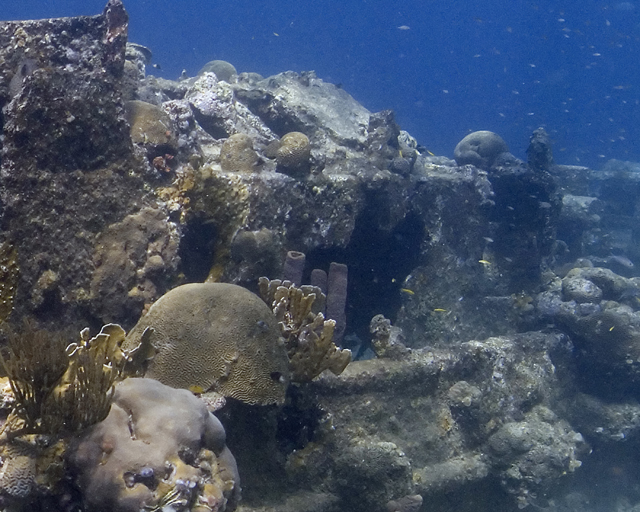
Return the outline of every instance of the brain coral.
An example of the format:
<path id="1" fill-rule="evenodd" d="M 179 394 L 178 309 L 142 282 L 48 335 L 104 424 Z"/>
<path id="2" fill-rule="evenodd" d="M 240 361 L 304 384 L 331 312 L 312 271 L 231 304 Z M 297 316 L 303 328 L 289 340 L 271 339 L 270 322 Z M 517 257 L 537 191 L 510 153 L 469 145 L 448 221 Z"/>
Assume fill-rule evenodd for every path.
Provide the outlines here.
<path id="1" fill-rule="evenodd" d="M 95 512 L 181 511 L 204 512 L 220 512 L 233 510 L 239 498 L 240 488 L 235 459 L 226 446 L 225 431 L 218 419 L 208 412 L 203 402 L 187 391 L 174 389 L 151 379 L 129 378 L 116 385 L 111 411 L 103 421 L 92 426 L 73 442 L 68 451 L 68 459 L 87 508 Z"/>
<path id="2" fill-rule="evenodd" d="M 122 348 L 128 349 L 138 345 L 146 327 L 155 329 L 150 341 L 157 348 L 157 354 L 149 362 L 146 376 L 173 387 L 210 390 L 251 404 L 270 404 L 283 402 L 289 379 L 288 359 L 275 317 L 269 308 L 258 296 L 239 286 L 220 283 L 194 283 L 177 287 L 160 298 L 141 319 L 128 335 Z"/>
<path id="3" fill-rule="evenodd" d="M 214 60 L 207 63 L 202 67 L 198 73 L 198 77 L 202 75 L 206 72 L 213 72 L 216 76 L 218 80 L 222 80 L 230 83 L 233 76 L 237 75 L 237 71 L 235 67 L 230 63 L 222 60 Z"/>
<path id="4" fill-rule="evenodd" d="M 500 154 L 507 153 L 509 149 L 505 141 L 498 135 L 490 131 L 477 131 L 469 134 L 462 139 L 457 145 L 454 150 L 454 157 L 458 165 L 465 165 L 470 164 L 482 169 L 487 169 L 493 165 Z"/>
<path id="5" fill-rule="evenodd" d="M 230 171 L 251 172 L 255 171 L 259 160 L 257 154 L 253 148 L 253 143 L 252 138 L 245 134 L 239 133 L 230 136 L 222 145 L 220 157 L 221 168 L 225 171 Z"/>
<path id="6" fill-rule="evenodd" d="M 19 439 L 12 440 L 14 441 L 3 443 L 0 447 L 0 460 L 4 461 L 0 467 L 0 495 L 5 494 L 12 498 L 20 499 L 28 497 L 32 490 L 35 484 L 36 474 L 36 460 L 34 448 L 29 445 L 29 443 Z"/>
<path id="7" fill-rule="evenodd" d="M 280 146 L 276 154 L 276 160 L 279 170 L 287 174 L 294 175 L 301 175 L 306 173 L 309 169 L 309 160 L 311 155 L 310 148 L 310 142 L 307 136 L 300 132 L 291 132 L 284 135 L 280 141 Z"/>

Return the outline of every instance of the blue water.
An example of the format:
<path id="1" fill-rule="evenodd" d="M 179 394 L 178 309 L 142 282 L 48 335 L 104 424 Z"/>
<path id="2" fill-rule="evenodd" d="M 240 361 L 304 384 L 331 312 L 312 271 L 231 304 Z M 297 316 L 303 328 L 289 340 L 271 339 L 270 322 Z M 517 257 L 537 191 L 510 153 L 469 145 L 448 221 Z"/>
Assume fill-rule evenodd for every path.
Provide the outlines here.
<path id="1" fill-rule="evenodd" d="M 405 0 L 401 2 L 373 0 L 224 0 L 124 0 L 131 17 L 130 40 L 150 47 L 161 70 L 151 70 L 154 74 L 176 79 L 184 68 L 191 75 L 210 59 L 230 60 L 239 71 L 254 71 L 266 76 L 287 70 L 315 70 L 321 78 L 341 85 L 369 110 L 394 109 L 399 123 L 433 153 L 452 156 L 454 145 L 471 130 L 488 129 L 501 134 L 516 155 L 523 158 L 531 130 L 543 125 L 554 139 L 556 162 L 600 167 L 609 158 L 640 161 L 640 2 L 530 0 Z M 19 19 L 101 13 L 106 0 L 22 0 L 18 2 L 2 0 L 1 19 Z"/>

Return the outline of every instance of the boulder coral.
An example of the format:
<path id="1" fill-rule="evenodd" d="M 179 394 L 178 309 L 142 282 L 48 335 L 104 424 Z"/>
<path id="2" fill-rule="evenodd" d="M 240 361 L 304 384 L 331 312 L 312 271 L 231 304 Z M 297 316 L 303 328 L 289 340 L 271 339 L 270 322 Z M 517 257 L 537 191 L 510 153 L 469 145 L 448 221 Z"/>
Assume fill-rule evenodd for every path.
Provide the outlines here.
<path id="1" fill-rule="evenodd" d="M 214 392 L 251 404 L 270 404 L 283 402 L 289 379 L 287 355 L 280 337 L 276 318 L 260 298 L 246 289 L 236 285 L 220 283 L 193 283 L 180 286 L 167 293 L 156 302 L 129 333 L 124 344 L 125 348 L 138 346 L 146 329 L 153 328 L 151 342 L 158 353 L 147 364 L 145 375 L 172 387 Z"/>
<path id="2" fill-rule="evenodd" d="M 278 168 L 281 172 L 296 177 L 305 175 L 309 170 L 309 161 L 311 154 L 309 138 L 304 134 L 300 132 L 291 132 L 286 134 L 281 138 L 279 147 L 276 153 L 276 160 Z"/>
<path id="3" fill-rule="evenodd" d="M 214 60 L 210 61 L 203 66 L 198 73 L 198 77 L 208 72 L 211 72 L 215 74 L 217 79 L 230 83 L 233 77 L 237 75 L 237 71 L 235 67 L 230 63 L 226 61 L 222 60 Z"/>
<path id="4" fill-rule="evenodd" d="M 255 172 L 259 161 L 258 156 L 253 147 L 253 141 L 247 134 L 238 133 L 230 136 L 222 145 L 220 156 L 220 164 L 223 171 L 244 172 Z"/>
<path id="5" fill-rule="evenodd" d="M 505 141 L 498 135 L 490 131 L 482 130 L 467 134 L 456 146 L 454 150 L 454 157 L 458 165 L 466 165 L 470 164 L 485 170 L 491 167 L 496 161 L 499 155 L 504 153 L 508 153 L 509 149 Z"/>
<path id="6" fill-rule="evenodd" d="M 127 120 L 130 126 L 130 134 L 133 143 L 143 146 L 148 149 L 150 155 L 154 156 L 165 153 L 175 154 L 178 150 L 178 146 L 176 134 L 172 119 L 169 116 L 162 108 L 140 100 L 134 100 L 126 103 L 125 107 Z"/>
<path id="7" fill-rule="evenodd" d="M 174 389 L 151 379 L 129 378 L 116 385 L 113 405 L 107 418 L 86 431 L 70 447 L 68 455 L 75 478 L 88 508 L 93 511 L 125 512 L 177 510 L 199 512 L 220 512 L 233 510 L 240 496 L 239 479 L 235 459 L 226 445 L 225 431 L 218 419 L 206 410 L 204 403 L 187 391 Z"/>

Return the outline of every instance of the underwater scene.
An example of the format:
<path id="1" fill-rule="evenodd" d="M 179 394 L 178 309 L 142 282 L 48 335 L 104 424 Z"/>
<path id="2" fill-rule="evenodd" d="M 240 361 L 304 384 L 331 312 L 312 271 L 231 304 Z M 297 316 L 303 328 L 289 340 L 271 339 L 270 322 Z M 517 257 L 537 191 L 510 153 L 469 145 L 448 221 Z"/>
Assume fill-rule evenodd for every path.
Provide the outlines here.
<path id="1" fill-rule="evenodd" d="M 640 512 L 640 496 L 640 101 L 640 3 L 594 1 L 434 2 L 227 2 L 69 1 L 2 5 L 0 33 L 0 512 L 485 512 L 531 510 L 555 512 Z"/>

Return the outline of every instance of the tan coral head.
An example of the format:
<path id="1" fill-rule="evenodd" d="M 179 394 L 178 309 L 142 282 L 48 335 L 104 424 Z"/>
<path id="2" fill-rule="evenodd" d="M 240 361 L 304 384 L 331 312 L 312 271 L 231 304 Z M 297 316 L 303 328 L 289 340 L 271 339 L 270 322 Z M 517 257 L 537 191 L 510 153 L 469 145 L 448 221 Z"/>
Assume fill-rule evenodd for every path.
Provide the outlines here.
<path id="1" fill-rule="evenodd" d="M 258 296 L 239 286 L 220 283 L 196 283 L 177 287 L 159 299 L 128 335 L 123 349 L 137 347 L 145 330 L 150 326 L 154 331 L 150 340 L 158 352 L 149 363 L 146 375 L 172 387 L 210 391 L 251 404 L 279 404 L 283 402 L 289 381 L 288 359 L 276 319 L 270 309 Z"/>

